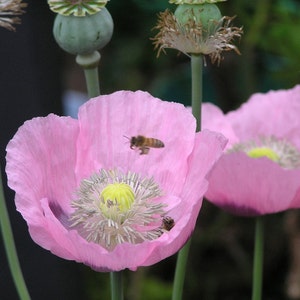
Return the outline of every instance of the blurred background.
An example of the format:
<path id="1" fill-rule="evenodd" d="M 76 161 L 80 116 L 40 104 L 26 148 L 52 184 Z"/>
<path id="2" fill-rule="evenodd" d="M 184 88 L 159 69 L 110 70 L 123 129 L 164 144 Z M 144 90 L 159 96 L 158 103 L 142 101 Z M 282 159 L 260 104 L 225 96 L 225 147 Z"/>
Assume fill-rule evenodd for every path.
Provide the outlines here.
<path id="1" fill-rule="evenodd" d="M 83 71 L 76 65 L 74 56 L 64 53 L 56 44 L 52 36 L 52 27 L 54 15 L 49 9 L 46 1 L 27 0 L 28 6 L 15 34 L 0 27 L 0 122 L 1 126 L 0 145 L 0 159 L 3 179 L 5 184 L 5 147 L 23 122 L 36 116 L 44 116 L 52 112 L 59 114 L 74 113 L 74 107 L 87 99 Z M 224 15 L 235 16 L 234 25 L 239 27 L 243 26 L 244 34 L 241 40 L 236 42 L 242 56 L 231 52 L 225 54 L 220 66 L 214 65 L 207 58 L 204 73 L 204 101 L 214 102 L 226 112 L 237 107 L 253 93 L 293 87 L 300 80 L 300 0 L 269 0 L 259 1 L 231 0 L 218 5 Z M 106 5 L 114 20 L 115 27 L 112 41 L 102 50 L 99 70 L 101 93 L 105 94 L 124 89 L 133 90 L 147 90 L 153 95 L 165 100 L 190 104 L 190 62 L 188 57 L 171 49 L 157 58 L 150 38 L 154 37 L 157 14 L 167 8 L 173 10 L 176 5 L 170 5 L 167 0 L 134 0 L 120 1 L 112 0 Z M 205 201 L 193 236 L 184 291 L 184 299 L 223 300 L 250 299 L 251 289 L 254 222 L 253 218 L 240 218 L 227 214 Z M 15 209 L 13 192 L 6 187 L 6 198 L 22 268 L 33 300 L 62 299 L 109 299 L 109 274 L 96 273 L 83 265 L 63 260 L 51 254 L 34 243 L 29 236 L 26 223 Z M 297 210 L 265 217 L 264 299 L 300 299 L 300 260 L 299 256 L 300 250 L 300 219 Z M 136 272 L 125 271 L 125 298 L 132 300 L 159 300 L 170 299 L 176 255 L 148 268 L 141 268 Z M 18 299 L 8 268 L 2 242 L 0 238 L 0 300 Z M 292 285 L 290 278 L 295 278 Z"/>

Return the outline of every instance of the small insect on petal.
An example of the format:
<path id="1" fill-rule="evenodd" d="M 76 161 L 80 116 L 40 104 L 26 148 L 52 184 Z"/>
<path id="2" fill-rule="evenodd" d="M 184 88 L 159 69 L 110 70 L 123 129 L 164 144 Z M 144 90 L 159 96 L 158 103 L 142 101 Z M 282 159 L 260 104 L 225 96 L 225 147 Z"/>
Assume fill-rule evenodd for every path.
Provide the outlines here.
<path id="1" fill-rule="evenodd" d="M 151 147 L 152 148 L 162 148 L 164 147 L 164 143 L 160 140 L 155 138 L 150 138 L 140 135 L 136 136 L 134 136 L 130 138 L 130 149 L 139 149 L 140 151 L 140 155 L 147 154 L 149 153 Z"/>
<path id="2" fill-rule="evenodd" d="M 164 218 L 163 216 L 162 225 L 162 229 L 169 231 L 174 227 L 175 223 L 174 219 L 169 216 L 165 216 Z"/>

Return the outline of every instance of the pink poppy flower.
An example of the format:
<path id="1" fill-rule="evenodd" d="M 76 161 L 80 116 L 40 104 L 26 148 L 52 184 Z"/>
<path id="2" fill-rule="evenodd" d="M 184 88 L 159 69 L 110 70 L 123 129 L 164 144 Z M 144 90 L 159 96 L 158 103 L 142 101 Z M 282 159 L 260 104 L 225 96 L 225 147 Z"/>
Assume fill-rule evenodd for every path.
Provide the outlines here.
<path id="1" fill-rule="evenodd" d="M 210 201 L 220 207 L 234 214 L 249 216 L 254 216 L 279 212 L 292 208 L 300 208 L 300 107 L 300 85 L 288 90 L 271 91 L 265 94 L 255 94 L 237 110 L 224 114 L 213 104 L 203 104 L 203 128 L 209 128 L 223 133 L 229 140 L 225 153 L 218 162 L 209 177 L 209 188 L 205 196 Z"/>
<path id="2" fill-rule="evenodd" d="M 187 240 L 192 233 L 208 183 L 205 177 L 221 154 L 226 142 L 223 135 L 207 131 L 195 133 L 195 119 L 182 104 L 165 102 L 153 97 L 145 92 L 120 91 L 110 95 L 102 96 L 92 99 L 79 108 L 78 120 L 52 114 L 25 122 L 7 146 L 7 168 L 8 184 L 16 193 L 15 200 L 17 209 L 28 223 L 29 231 L 34 241 L 44 248 L 63 258 L 83 263 L 98 271 L 116 271 L 128 268 L 135 271 L 137 267 L 151 265 L 177 252 Z M 130 145 L 129 137 L 142 135 L 160 140 L 159 148 Z"/>

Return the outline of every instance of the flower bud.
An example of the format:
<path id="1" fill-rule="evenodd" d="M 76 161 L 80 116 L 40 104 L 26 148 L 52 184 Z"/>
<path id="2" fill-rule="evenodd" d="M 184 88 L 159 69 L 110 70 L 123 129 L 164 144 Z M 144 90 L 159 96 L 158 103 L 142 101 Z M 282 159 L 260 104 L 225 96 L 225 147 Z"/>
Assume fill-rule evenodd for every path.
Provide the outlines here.
<path id="1" fill-rule="evenodd" d="M 69 53 L 77 55 L 78 54 L 85 54 L 94 52 L 94 51 L 102 49 L 111 39 L 113 31 L 113 21 L 110 14 L 106 8 L 102 8 L 99 12 L 91 15 L 86 15 L 82 17 L 78 17 L 73 15 L 66 16 L 59 14 L 56 16 L 53 29 L 53 33 L 56 41 L 62 49 Z"/>

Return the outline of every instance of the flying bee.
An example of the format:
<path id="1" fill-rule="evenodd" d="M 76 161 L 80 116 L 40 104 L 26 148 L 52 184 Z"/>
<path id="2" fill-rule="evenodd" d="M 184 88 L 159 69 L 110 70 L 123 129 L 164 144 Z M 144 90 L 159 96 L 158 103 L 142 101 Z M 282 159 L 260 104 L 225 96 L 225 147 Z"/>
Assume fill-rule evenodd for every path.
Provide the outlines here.
<path id="1" fill-rule="evenodd" d="M 161 140 L 153 138 L 148 138 L 144 136 L 140 135 L 136 136 L 134 136 L 130 138 L 130 148 L 133 149 L 137 149 L 137 147 L 140 151 L 140 155 L 147 154 L 149 153 L 151 147 L 152 148 L 162 148 L 164 147 L 164 143 Z"/>
<path id="2" fill-rule="evenodd" d="M 161 228 L 165 230 L 169 231 L 174 227 L 175 223 L 174 219 L 169 216 L 164 216 L 162 220 L 162 224 Z"/>

